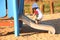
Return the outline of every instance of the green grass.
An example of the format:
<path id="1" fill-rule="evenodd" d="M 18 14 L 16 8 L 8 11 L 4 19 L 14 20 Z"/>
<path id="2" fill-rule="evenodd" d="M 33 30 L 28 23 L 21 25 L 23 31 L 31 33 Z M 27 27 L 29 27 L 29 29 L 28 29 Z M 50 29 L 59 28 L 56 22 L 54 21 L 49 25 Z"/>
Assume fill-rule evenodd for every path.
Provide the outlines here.
<path id="1" fill-rule="evenodd" d="M 54 3 L 54 7 L 60 7 L 60 2 L 58 3 Z"/>
<path id="2" fill-rule="evenodd" d="M 27 7 L 31 6 L 28 4 L 23 5 L 26 7 Z"/>

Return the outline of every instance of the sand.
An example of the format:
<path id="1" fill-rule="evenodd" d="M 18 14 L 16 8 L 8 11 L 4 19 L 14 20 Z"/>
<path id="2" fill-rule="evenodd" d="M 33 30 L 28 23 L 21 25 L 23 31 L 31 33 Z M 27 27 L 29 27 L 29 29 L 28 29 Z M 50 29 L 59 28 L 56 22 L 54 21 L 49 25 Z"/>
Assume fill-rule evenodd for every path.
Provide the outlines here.
<path id="1" fill-rule="evenodd" d="M 16 37 L 15 38 L 14 31 L 14 27 L 0 27 L 0 34 L 3 33 L 3 35 L 0 35 L 0 40 L 60 40 L 60 13 L 55 13 L 57 14 L 44 14 L 43 18 L 41 22 L 43 24 L 52 25 L 56 30 L 56 34 L 52 35 L 54 34 L 49 34 L 45 31 L 39 30 L 41 31 L 30 28 L 28 25 L 25 24 L 25 26 L 24 24 L 20 32 L 20 36 Z M 32 18 L 29 16 L 28 16 L 28 17 Z"/>

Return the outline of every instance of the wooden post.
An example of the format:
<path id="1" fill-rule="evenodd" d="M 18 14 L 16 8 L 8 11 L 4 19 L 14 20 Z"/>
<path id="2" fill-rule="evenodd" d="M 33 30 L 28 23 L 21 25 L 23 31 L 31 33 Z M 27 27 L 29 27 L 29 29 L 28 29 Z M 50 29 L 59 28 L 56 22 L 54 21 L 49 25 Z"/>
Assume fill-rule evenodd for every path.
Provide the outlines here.
<path id="1" fill-rule="evenodd" d="M 50 13 L 53 14 L 54 12 L 54 4 L 52 0 L 50 2 Z"/>
<path id="2" fill-rule="evenodd" d="M 43 14 L 44 12 L 44 5 L 42 0 L 41 1 L 40 10 L 41 10 Z"/>
<path id="3" fill-rule="evenodd" d="M 32 3 L 31 1 L 30 10 L 30 14 L 32 15 L 33 14 L 32 11 Z"/>

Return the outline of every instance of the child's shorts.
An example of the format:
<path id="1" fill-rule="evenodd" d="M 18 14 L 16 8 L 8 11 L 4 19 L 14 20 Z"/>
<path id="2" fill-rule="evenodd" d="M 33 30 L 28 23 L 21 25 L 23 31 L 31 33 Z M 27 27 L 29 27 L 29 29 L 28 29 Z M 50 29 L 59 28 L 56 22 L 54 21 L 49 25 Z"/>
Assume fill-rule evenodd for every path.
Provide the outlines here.
<path id="1" fill-rule="evenodd" d="M 43 18 L 36 17 L 35 21 L 36 20 L 38 21 L 42 19 Z"/>

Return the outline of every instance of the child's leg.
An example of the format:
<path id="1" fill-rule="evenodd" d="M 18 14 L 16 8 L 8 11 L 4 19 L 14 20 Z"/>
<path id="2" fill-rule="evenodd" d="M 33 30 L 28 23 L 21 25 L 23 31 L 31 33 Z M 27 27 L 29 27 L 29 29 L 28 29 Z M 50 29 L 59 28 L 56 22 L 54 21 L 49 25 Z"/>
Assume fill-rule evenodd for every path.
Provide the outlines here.
<path id="1" fill-rule="evenodd" d="M 39 20 L 36 19 L 35 22 L 37 24 L 39 24 Z"/>
<path id="2" fill-rule="evenodd" d="M 35 22 L 37 24 L 38 24 L 36 19 Z"/>
<path id="3" fill-rule="evenodd" d="M 39 24 L 40 22 L 40 20 L 36 20 L 36 24 Z"/>
<path id="4" fill-rule="evenodd" d="M 38 24 L 42 22 L 41 21 L 43 17 L 41 16 L 37 16 L 36 20 L 37 18 L 37 22 Z"/>
<path id="5" fill-rule="evenodd" d="M 42 19 L 41 17 L 40 19 L 36 19 L 35 22 L 36 24 L 40 24 Z"/>

